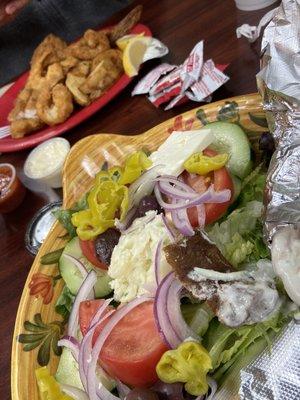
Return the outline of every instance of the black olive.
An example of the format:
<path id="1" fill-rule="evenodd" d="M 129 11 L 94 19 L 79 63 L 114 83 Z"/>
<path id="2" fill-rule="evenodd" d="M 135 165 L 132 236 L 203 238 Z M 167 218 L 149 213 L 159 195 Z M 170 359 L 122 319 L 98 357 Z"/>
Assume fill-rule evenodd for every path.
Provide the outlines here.
<path id="1" fill-rule="evenodd" d="M 148 195 L 144 197 L 143 197 L 140 202 L 136 211 L 134 218 L 139 218 L 145 216 L 146 212 L 153 210 L 155 210 L 159 213 L 162 213 L 162 210 L 154 195 Z"/>
<path id="2" fill-rule="evenodd" d="M 150 389 L 135 388 L 129 392 L 125 398 L 125 400 L 160 400 L 155 392 L 150 390 Z"/>
<path id="3" fill-rule="evenodd" d="M 96 255 L 99 261 L 104 263 L 107 265 L 111 264 L 110 263 L 112 254 L 114 247 L 118 244 L 120 236 L 120 232 L 118 230 L 111 228 L 109 228 L 103 233 L 98 236 L 95 240 L 95 249 Z"/>

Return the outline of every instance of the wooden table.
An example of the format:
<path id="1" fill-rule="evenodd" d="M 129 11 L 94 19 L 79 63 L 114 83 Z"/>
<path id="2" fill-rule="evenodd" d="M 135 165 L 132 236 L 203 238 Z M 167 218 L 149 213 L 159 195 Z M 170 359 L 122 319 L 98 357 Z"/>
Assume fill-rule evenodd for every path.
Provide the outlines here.
<path id="1" fill-rule="evenodd" d="M 205 59 L 211 58 L 217 63 L 231 63 L 226 72 L 231 79 L 213 95 L 213 101 L 256 91 L 255 75 L 259 68 L 259 44 L 251 45 L 245 40 L 236 40 L 235 28 L 245 22 L 255 25 L 268 9 L 249 13 L 238 11 L 235 7 L 233 0 L 139 0 L 144 6 L 142 22 L 150 27 L 155 37 L 160 38 L 171 50 L 164 60 L 168 62 L 178 64 L 182 62 L 196 43 L 203 38 L 205 42 Z M 10 361 L 11 343 L 15 317 L 25 280 L 34 257 L 25 249 L 24 236 L 28 224 L 35 213 L 44 205 L 61 197 L 61 191 L 35 189 L 28 190 L 24 201 L 17 211 L 9 215 L 0 215 L 0 319 L 1 323 L 0 336 L 0 391 L 2 400 L 10 400 Z M 143 96 L 130 97 L 135 80 L 125 91 L 99 112 L 66 135 L 71 144 L 88 135 L 103 132 L 126 134 L 139 134 L 157 124 L 191 108 L 196 107 L 196 103 L 190 102 L 167 112 L 156 108 Z M 21 172 L 29 151 L 0 155 L 0 162 L 11 162 Z M 159 61 L 151 61 L 141 70 L 141 76 L 156 65 Z M 109 22 L 116 23 L 126 10 L 112 18 Z"/>

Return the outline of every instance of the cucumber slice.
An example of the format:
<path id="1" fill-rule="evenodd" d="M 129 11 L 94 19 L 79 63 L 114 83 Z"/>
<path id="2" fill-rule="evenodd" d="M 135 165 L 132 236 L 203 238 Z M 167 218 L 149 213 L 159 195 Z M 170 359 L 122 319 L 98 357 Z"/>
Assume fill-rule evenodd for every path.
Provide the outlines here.
<path id="1" fill-rule="evenodd" d="M 65 257 L 64 258 L 64 254 L 68 254 L 80 260 L 85 266 L 89 272 L 92 268 L 97 272 L 98 279 L 94 288 L 96 297 L 103 297 L 109 294 L 112 290 L 109 284 L 110 279 L 106 271 L 95 268 L 94 269 L 92 265 L 83 255 L 80 246 L 78 237 L 75 237 L 66 245 L 62 254 L 59 260 L 59 267 L 60 273 L 70 291 L 75 295 L 76 295 L 83 281 L 82 275 L 70 260 Z"/>
<path id="2" fill-rule="evenodd" d="M 251 152 L 249 140 L 243 130 L 236 124 L 225 122 L 213 122 L 206 125 L 201 129 L 211 129 L 211 130 L 216 140 L 209 146 L 213 149 L 221 153 L 225 153 L 229 154 L 228 168 L 232 174 L 237 176 L 242 179 L 251 171 Z"/>
<path id="3" fill-rule="evenodd" d="M 78 364 L 75 360 L 71 352 L 68 348 L 63 348 L 63 350 L 59 362 L 57 370 L 55 377 L 58 382 L 62 384 L 66 384 L 84 390 L 82 384 L 79 373 L 79 369 Z M 104 372 L 105 371 L 98 370 L 97 375 L 102 384 L 111 392 L 116 386 L 115 381 L 108 377 Z"/>
<path id="4" fill-rule="evenodd" d="M 84 390 L 82 384 L 79 373 L 79 369 L 78 364 L 75 360 L 71 352 L 68 348 L 63 348 L 60 358 L 58 366 L 55 377 L 58 382 L 62 384 L 66 384 Z"/>

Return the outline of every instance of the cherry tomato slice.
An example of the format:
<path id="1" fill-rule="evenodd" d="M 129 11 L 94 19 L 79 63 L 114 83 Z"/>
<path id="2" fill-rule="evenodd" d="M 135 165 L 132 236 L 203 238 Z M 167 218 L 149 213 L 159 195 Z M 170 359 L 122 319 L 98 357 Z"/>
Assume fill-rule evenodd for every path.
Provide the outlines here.
<path id="1" fill-rule="evenodd" d="M 108 266 L 99 260 L 98 259 L 96 255 L 94 240 L 83 240 L 79 239 L 80 245 L 80 247 L 84 256 L 96 267 L 103 270 L 107 270 Z"/>

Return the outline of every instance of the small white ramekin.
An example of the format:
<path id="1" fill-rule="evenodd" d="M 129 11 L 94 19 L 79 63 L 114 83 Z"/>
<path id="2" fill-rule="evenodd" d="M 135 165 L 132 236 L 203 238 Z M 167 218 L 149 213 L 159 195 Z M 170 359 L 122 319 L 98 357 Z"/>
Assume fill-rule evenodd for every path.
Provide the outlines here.
<path id="1" fill-rule="evenodd" d="M 62 172 L 64 163 L 68 153 L 70 149 L 70 143 L 65 139 L 60 137 L 56 137 L 48 140 L 42 143 L 30 152 L 25 162 L 24 167 L 24 171 L 25 175 L 29 178 L 37 181 L 43 183 L 52 188 L 58 188 L 62 187 Z M 58 142 L 62 144 L 65 148 L 66 152 L 65 156 L 57 161 L 57 165 L 54 166 L 53 169 L 44 175 L 37 174 L 31 171 L 30 165 L 32 161 L 37 155 L 38 153 L 43 151 L 47 145 L 52 142 Z"/>

